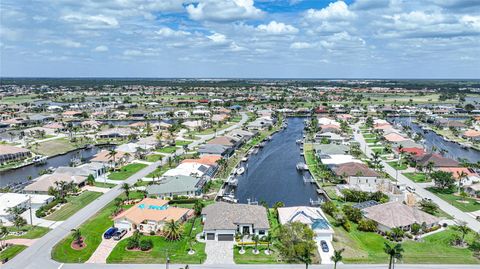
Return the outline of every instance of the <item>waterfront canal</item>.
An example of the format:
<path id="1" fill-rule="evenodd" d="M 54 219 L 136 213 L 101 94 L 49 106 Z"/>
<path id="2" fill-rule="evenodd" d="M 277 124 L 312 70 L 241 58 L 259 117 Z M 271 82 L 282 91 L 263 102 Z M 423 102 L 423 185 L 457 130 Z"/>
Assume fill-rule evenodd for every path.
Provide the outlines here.
<path id="1" fill-rule="evenodd" d="M 288 128 L 273 135 L 272 140 L 267 143 L 257 154 L 250 155 L 249 160 L 242 165 L 247 168 L 244 174 L 237 176 L 238 180 L 238 186 L 236 192 L 236 197 L 239 203 L 247 203 L 248 199 L 259 202 L 264 201 L 270 206 L 279 201 L 283 202 L 287 206 L 310 205 L 310 199 L 317 201 L 319 197 L 316 190 L 316 185 L 311 183 L 304 183 L 303 178 L 303 174 L 296 170 L 296 163 L 305 161 L 300 154 L 300 147 L 295 141 L 302 138 L 302 133 L 304 126 L 304 118 L 288 118 Z"/>
<path id="2" fill-rule="evenodd" d="M 32 164 L 19 168 L 0 172 L 0 187 L 4 187 L 10 184 L 15 183 L 20 183 L 28 181 L 29 179 L 33 179 L 39 176 L 39 174 L 42 170 L 47 169 L 51 167 L 56 168 L 60 166 L 69 166 L 71 160 L 75 158 L 79 158 L 82 160 L 87 161 L 93 158 L 93 156 L 101 150 L 101 148 L 107 147 L 109 146 L 96 146 L 86 149 L 80 149 L 72 151 L 62 155 L 59 155 L 49 158 L 45 164 L 41 165 L 36 165 Z"/>
<path id="3" fill-rule="evenodd" d="M 455 160 L 464 159 L 475 163 L 480 161 L 480 151 L 474 149 L 468 148 L 469 149 L 463 148 L 458 144 L 453 142 L 447 141 L 441 136 L 430 130 L 424 132 L 418 124 L 412 122 L 412 118 L 408 117 L 394 117 L 386 119 L 393 124 L 399 124 L 403 126 L 408 126 L 416 133 L 421 135 L 425 141 L 424 140 L 424 144 L 428 152 L 431 152 L 433 147 L 437 148 L 439 152 L 441 150 L 445 151 L 444 156 Z"/>

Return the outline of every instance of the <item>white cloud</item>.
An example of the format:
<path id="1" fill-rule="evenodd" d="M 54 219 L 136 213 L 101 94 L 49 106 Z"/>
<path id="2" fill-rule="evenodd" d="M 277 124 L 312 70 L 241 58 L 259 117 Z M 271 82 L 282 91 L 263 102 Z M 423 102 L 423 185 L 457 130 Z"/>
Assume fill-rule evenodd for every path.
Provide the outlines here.
<path id="1" fill-rule="evenodd" d="M 190 35 L 190 33 L 186 31 L 179 30 L 175 30 L 168 27 L 163 27 L 156 31 L 156 32 L 159 36 L 166 37 L 178 37 Z"/>
<path id="2" fill-rule="evenodd" d="M 227 39 L 225 35 L 219 33 L 215 33 L 206 37 L 208 38 L 214 42 L 215 43 L 226 43 L 227 41 Z"/>
<path id="3" fill-rule="evenodd" d="M 76 24 L 79 28 L 96 29 L 105 29 L 114 28 L 118 27 L 119 23 L 116 18 L 108 16 L 100 15 L 88 15 L 77 13 L 71 13 L 73 14 L 68 14 L 61 17 L 65 21 Z"/>
<path id="4" fill-rule="evenodd" d="M 270 34 L 294 34 L 298 32 L 298 29 L 291 25 L 286 24 L 281 22 L 272 21 L 268 24 L 262 24 L 258 26 L 257 25 L 257 30 Z"/>
<path id="5" fill-rule="evenodd" d="M 315 21 L 328 20 L 344 20 L 353 18 L 356 16 L 353 12 L 349 10 L 348 6 L 345 2 L 341 1 L 337 1 L 329 4 L 328 6 L 324 8 L 319 10 L 311 9 L 307 10 L 305 17 L 309 20 Z"/>
<path id="6" fill-rule="evenodd" d="M 142 54 L 142 52 L 138 50 L 129 50 L 131 49 L 123 51 L 123 55 L 126 56 L 141 56 Z"/>
<path id="7" fill-rule="evenodd" d="M 191 4 L 186 7 L 186 9 L 191 19 L 196 20 L 219 21 L 231 21 L 240 20 L 257 19 L 263 16 L 264 12 L 254 6 L 254 0 L 201 0 L 196 4 Z"/>
<path id="8" fill-rule="evenodd" d="M 96 49 L 95 47 L 93 51 L 98 52 L 105 52 L 109 51 L 109 48 L 108 47 L 104 45 L 99 45 L 101 46 L 97 46 Z"/>
<path id="9" fill-rule="evenodd" d="M 290 48 L 295 49 L 307 49 L 312 48 L 316 45 L 306 42 L 295 42 L 290 45 Z"/>
<path id="10" fill-rule="evenodd" d="M 76 41 L 75 41 L 68 39 L 60 39 L 58 40 L 47 40 L 42 42 L 42 44 L 53 44 L 65 47 L 72 48 L 78 48 L 82 47 L 82 44 Z"/>

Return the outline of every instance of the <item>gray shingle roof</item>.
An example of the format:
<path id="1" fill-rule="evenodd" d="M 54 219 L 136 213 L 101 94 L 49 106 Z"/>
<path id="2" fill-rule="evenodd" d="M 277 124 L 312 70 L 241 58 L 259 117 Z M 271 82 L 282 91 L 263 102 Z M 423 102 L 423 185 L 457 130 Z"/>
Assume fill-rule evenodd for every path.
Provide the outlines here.
<path id="1" fill-rule="evenodd" d="M 202 210 L 202 214 L 206 217 L 204 228 L 206 230 L 233 229 L 237 229 L 237 224 L 253 224 L 254 229 L 269 229 L 269 224 L 265 207 L 257 205 L 237 204 L 233 204 L 222 202 L 216 203 L 206 207 Z"/>

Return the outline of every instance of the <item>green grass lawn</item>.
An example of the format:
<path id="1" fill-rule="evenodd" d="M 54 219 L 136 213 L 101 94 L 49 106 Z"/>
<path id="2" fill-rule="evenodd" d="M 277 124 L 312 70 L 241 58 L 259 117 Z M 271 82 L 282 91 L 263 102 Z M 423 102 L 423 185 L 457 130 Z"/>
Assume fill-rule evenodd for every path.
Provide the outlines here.
<path id="1" fill-rule="evenodd" d="M 10 260 L 25 249 L 27 248 L 27 246 L 19 245 L 13 245 L 2 251 L 0 253 L 0 261 L 6 260 Z"/>
<path id="2" fill-rule="evenodd" d="M 381 154 L 385 154 L 384 150 L 386 149 L 382 147 L 377 147 L 379 148 L 371 148 L 372 152 Z"/>
<path id="3" fill-rule="evenodd" d="M 8 231 L 11 232 L 22 231 L 26 231 L 26 233 L 22 235 L 18 236 L 10 235 L 4 238 L 7 239 L 21 238 L 28 239 L 33 239 L 42 237 L 44 235 L 50 231 L 50 229 L 45 227 L 37 226 L 32 226 L 28 225 L 18 229 L 15 227 L 8 227 Z"/>
<path id="4" fill-rule="evenodd" d="M 445 231 L 434 234 L 424 238 L 423 242 L 416 242 L 409 240 L 402 243 L 404 250 L 402 263 L 433 264 L 479 264 L 480 260 L 474 257 L 472 250 L 452 247 L 450 242 L 453 237 L 455 232 L 449 229 Z M 350 232 L 346 232 L 343 228 L 338 227 L 334 227 L 335 232 L 333 246 L 337 249 L 345 249 L 343 255 L 345 263 L 388 263 L 388 256 L 383 252 L 384 242 L 389 242 L 377 233 L 361 232 L 356 229 L 356 224 L 352 224 L 352 228 Z"/>
<path id="5" fill-rule="evenodd" d="M 111 215 L 115 208 L 113 200 L 91 218 L 82 224 L 79 228 L 85 240 L 86 246 L 83 250 L 75 250 L 70 247 L 73 240 L 72 236 L 69 235 L 57 244 L 54 247 L 51 254 L 53 259 L 59 262 L 70 263 L 79 263 L 87 261 L 101 242 L 103 233 L 110 227 L 113 225 L 113 220 L 111 219 Z M 129 195 L 131 199 L 137 199 L 143 197 L 143 194 L 138 192 L 133 192 Z M 124 193 L 119 197 L 125 198 Z M 124 208 L 128 208 L 130 206 L 124 206 Z"/>
<path id="6" fill-rule="evenodd" d="M 167 254 L 172 264 L 199 264 L 204 262 L 206 258 L 205 247 L 205 243 L 196 242 L 193 246 L 196 252 L 194 255 L 188 255 L 189 247 L 187 236 L 192 226 L 193 220 L 189 220 L 184 226 L 184 235 L 182 239 L 177 241 L 169 241 L 160 236 L 144 236 L 153 240 L 153 249 L 147 252 L 137 251 L 126 251 L 127 239 L 122 240 L 111 252 L 107 259 L 107 263 L 156 263 L 161 264 L 166 262 Z M 196 230 L 192 230 L 192 234 L 196 234 L 201 232 L 203 228 L 200 219 L 196 219 L 194 226 Z"/>
<path id="7" fill-rule="evenodd" d="M 64 153 L 83 147 L 90 142 L 88 140 L 84 140 L 81 142 L 72 143 L 68 138 L 61 138 L 38 143 L 38 145 L 32 144 L 29 148 L 35 153 L 47 156 L 52 156 Z"/>
<path id="8" fill-rule="evenodd" d="M 102 182 L 96 182 L 95 181 L 94 186 L 102 188 L 112 188 L 117 185 L 114 185 L 116 184 Z"/>
<path id="9" fill-rule="evenodd" d="M 366 143 L 374 143 L 379 142 L 377 139 L 373 138 L 367 138 L 369 139 L 365 139 Z"/>
<path id="10" fill-rule="evenodd" d="M 432 188 L 427 188 L 427 190 L 433 193 L 442 199 L 446 201 L 461 210 L 465 212 L 471 212 L 475 211 L 480 210 L 480 203 L 476 200 L 472 198 L 467 197 L 465 199 L 448 191 L 440 190 L 434 187 L 430 187 Z"/>
<path id="11" fill-rule="evenodd" d="M 112 180 L 124 180 L 128 178 L 139 171 L 147 166 L 146 164 L 138 163 L 132 163 L 123 167 L 116 171 L 109 174 L 108 178 Z"/>
<path id="12" fill-rule="evenodd" d="M 90 203 L 102 195 L 102 193 L 100 192 L 86 191 L 81 194 L 77 196 L 71 196 L 67 197 L 67 203 L 60 208 L 60 209 L 45 217 L 45 219 L 55 221 L 60 221 L 65 220 Z"/>
<path id="13" fill-rule="evenodd" d="M 418 183 L 429 182 L 431 182 L 431 179 L 429 179 L 427 180 L 425 173 L 415 173 L 411 172 L 413 173 L 404 173 L 402 174 L 411 180 Z"/>
<path id="14" fill-rule="evenodd" d="M 375 139 L 376 138 L 375 134 L 367 133 L 369 134 L 364 134 L 362 133 L 364 138 L 367 139 Z"/>
<path id="15" fill-rule="evenodd" d="M 182 146 L 191 144 L 193 141 L 181 140 L 176 140 L 175 143 L 176 146 Z"/>
<path id="16" fill-rule="evenodd" d="M 146 156 L 146 161 L 150 162 L 154 162 L 158 161 L 164 157 L 163 155 L 157 154 L 154 154 Z"/>
<path id="17" fill-rule="evenodd" d="M 173 167 L 168 166 L 168 164 L 166 165 L 160 166 L 158 167 L 152 172 L 145 177 L 149 177 L 148 178 L 158 177 L 162 176 L 165 172 L 172 168 Z"/>
<path id="18" fill-rule="evenodd" d="M 157 152 L 161 153 L 170 154 L 174 153 L 177 149 L 177 147 L 173 146 L 168 146 L 157 150 Z"/>
<path id="19" fill-rule="evenodd" d="M 277 252 L 271 249 L 272 253 L 270 255 L 266 255 L 264 252 L 268 247 L 260 244 L 257 249 L 261 252 L 257 255 L 253 254 L 254 246 L 249 246 L 244 248 L 245 252 L 244 254 L 238 254 L 241 247 L 237 246 L 234 247 L 234 262 L 237 264 L 273 264 L 281 262 L 279 258 Z"/>
<path id="20" fill-rule="evenodd" d="M 398 170 L 406 170 L 408 167 L 408 165 L 404 163 L 402 163 L 398 164 L 398 161 L 394 161 L 390 162 L 386 162 L 395 169 Z"/>

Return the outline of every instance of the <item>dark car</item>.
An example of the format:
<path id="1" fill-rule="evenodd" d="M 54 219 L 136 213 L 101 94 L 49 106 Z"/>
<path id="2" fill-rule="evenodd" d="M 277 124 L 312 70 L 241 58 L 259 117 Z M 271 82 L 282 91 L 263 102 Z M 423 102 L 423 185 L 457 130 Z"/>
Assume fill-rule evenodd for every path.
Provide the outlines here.
<path id="1" fill-rule="evenodd" d="M 114 235 L 118 230 L 118 229 L 114 227 L 110 227 L 112 228 L 107 229 L 104 234 L 103 236 L 105 239 L 109 239 L 113 237 Z"/>
<path id="2" fill-rule="evenodd" d="M 125 229 L 120 229 L 113 235 L 113 239 L 118 241 L 119 240 L 123 238 L 123 237 L 127 232 L 127 230 Z"/>
<path id="3" fill-rule="evenodd" d="M 321 242 L 320 240 L 320 244 L 323 252 L 328 252 L 329 250 L 329 248 L 326 242 L 327 241 L 322 240 Z"/>

